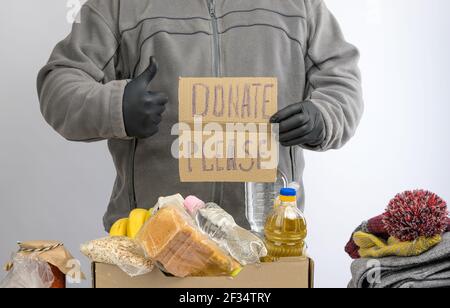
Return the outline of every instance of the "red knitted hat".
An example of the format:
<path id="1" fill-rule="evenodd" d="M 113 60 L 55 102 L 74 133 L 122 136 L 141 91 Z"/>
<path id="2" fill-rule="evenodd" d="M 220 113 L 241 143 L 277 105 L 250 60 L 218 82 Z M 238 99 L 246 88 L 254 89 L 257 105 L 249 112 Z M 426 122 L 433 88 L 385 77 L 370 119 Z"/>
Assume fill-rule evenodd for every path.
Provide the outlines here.
<path id="1" fill-rule="evenodd" d="M 402 241 L 413 241 L 423 236 L 429 238 L 443 233 L 447 230 L 448 211 L 446 202 L 435 194 L 424 190 L 417 190 L 413 191 L 407 191 L 398 195 L 391 200 L 383 217 L 383 222 L 389 235 L 394 237 Z"/>

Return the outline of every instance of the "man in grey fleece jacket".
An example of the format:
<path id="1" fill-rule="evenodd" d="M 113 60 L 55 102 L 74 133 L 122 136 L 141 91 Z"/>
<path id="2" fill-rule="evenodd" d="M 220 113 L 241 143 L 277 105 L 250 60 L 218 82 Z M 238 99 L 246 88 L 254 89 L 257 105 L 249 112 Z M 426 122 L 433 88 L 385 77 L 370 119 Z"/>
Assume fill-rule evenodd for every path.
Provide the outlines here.
<path id="1" fill-rule="evenodd" d="M 354 135 L 363 111 L 357 49 L 345 41 L 338 24 L 322 0 L 90 0 L 83 7 L 80 14 L 80 23 L 74 24 L 71 34 L 56 46 L 47 65 L 40 71 L 37 84 L 42 113 L 50 125 L 68 140 L 84 142 L 107 140 L 117 171 L 117 176 L 108 210 L 104 218 L 105 229 L 109 230 L 113 222 L 127 215 L 133 208 L 150 208 L 159 196 L 177 193 L 194 194 L 203 199 L 219 203 L 236 218 L 237 222 L 245 227 L 244 185 L 236 183 L 180 183 L 178 162 L 171 154 L 171 145 L 177 137 L 171 135 L 171 127 L 178 122 L 178 77 L 278 77 L 280 113 L 271 120 L 285 127 L 280 154 L 279 170 L 291 181 L 297 181 L 303 188 L 302 177 L 304 166 L 303 149 L 322 151 L 340 148 Z M 159 73 L 151 72 L 150 93 L 166 93 L 155 101 L 160 104 L 169 103 L 163 108 L 157 108 L 151 116 L 157 125 L 144 130 L 148 135 L 128 134 L 124 113 L 128 106 L 124 96 L 127 86 L 149 68 L 149 56 L 153 56 L 159 61 Z M 305 191 L 300 192 L 302 203 Z"/>

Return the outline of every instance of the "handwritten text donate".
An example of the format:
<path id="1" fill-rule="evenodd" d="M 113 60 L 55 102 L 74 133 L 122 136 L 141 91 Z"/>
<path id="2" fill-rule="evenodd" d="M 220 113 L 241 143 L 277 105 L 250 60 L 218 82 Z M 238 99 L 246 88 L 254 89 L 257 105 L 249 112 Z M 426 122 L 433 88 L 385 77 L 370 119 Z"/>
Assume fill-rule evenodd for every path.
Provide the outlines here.
<path id="1" fill-rule="evenodd" d="M 272 114 L 267 113 L 268 105 L 274 104 L 272 95 L 275 85 L 272 83 L 263 84 L 259 82 L 254 83 L 241 83 L 225 85 L 217 83 L 212 89 L 207 83 L 196 83 L 192 85 L 192 117 L 199 116 L 208 118 L 209 120 L 224 121 L 230 122 L 231 121 L 260 122 L 269 119 Z"/>
<path id="2" fill-rule="evenodd" d="M 275 179 L 278 160 L 278 148 L 272 128 L 269 122 L 270 117 L 277 111 L 277 80 L 273 78 L 180 78 L 179 91 L 179 149 L 180 177 L 183 182 L 271 182 Z"/>

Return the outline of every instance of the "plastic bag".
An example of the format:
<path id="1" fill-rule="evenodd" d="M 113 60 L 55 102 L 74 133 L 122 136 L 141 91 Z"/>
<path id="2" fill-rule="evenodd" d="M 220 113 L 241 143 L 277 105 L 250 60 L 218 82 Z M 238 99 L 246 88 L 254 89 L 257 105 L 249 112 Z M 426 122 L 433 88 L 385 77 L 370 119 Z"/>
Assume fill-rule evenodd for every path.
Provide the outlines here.
<path id="1" fill-rule="evenodd" d="M 146 258 L 142 249 L 136 241 L 125 237 L 108 237 L 102 239 L 94 240 L 81 245 L 81 252 L 94 262 L 115 265 L 130 276 L 133 277 L 144 275 L 152 271 L 154 267 L 153 263 L 150 259 Z"/>
<path id="2" fill-rule="evenodd" d="M 64 246 L 63 243 L 57 241 L 39 240 L 34 241 L 18 242 L 20 255 L 28 256 L 33 255 L 40 260 L 49 264 L 50 264 L 55 275 L 55 283 L 59 286 L 64 279 L 66 278 L 61 276 L 61 273 L 68 277 L 71 282 L 78 283 L 83 279 L 85 279 L 85 276 L 81 270 L 79 263 Z M 60 273 L 55 274 L 55 271 L 59 271 Z"/>
<path id="3" fill-rule="evenodd" d="M 55 280 L 50 265 L 47 263 L 39 260 L 37 256 L 33 255 L 29 255 L 15 254 L 12 259 L 12 267 L 8 274 L 0 284 L 0 288 L 50 288 Z"/>
<path id="4" fill-rule="evenodd" d="M 137 239 L 144 249 L 147 256 L 162 265 L 166 271 L 173 275 L 178 277 L 199 276 L 234 276 L 241 270 L 240 264 L 225 252 L 215 243 L 199 230 L 193 220 L 184 209 L 178 204 L 165 204 L 155 215 L 148 220 L 138 235 Z"/>
<path id="5" fill-rule="evenodd" d="M 165 197 L 161 197 L 159 198 L 157 203 L 153 208 L 152 215 L 154 215 L 162 208 L 169 205 L 176 206 L 178 206 L 183 209 L 184 207 L 184 199 L 181 194 L 176 194 L 174 195 Z"/>
<path id="6" fill-rule="evenodd" d="M 207 203 L 204 208 L 198 209 L 195 215 L 197 226 L 218 244 L 221 248 L 227 252 L 244 266 L 251 264 L 259 263 L 261 258 L 267 256 L 267 250 L 263 241 L 258 237 L 249 231 L 237 225 L 232 216 L 215 203 Z"/>
<path id="7" fill-rule="evenodd" d="M 259 263 L 261 258 L 267 256 L 267 250 L 263 241 L 251 232 L 237 225 L 233 217 L 218 205 L 214 203 L 210 203 L 206 204 L 201 200 L 194 196 L 190 196 L 185 199 L 184 206 L 186 210 L 196 222 L 198 227 L 222 248 L 226 251 L 240 263 L 245 266 L 251 264 Z"/>

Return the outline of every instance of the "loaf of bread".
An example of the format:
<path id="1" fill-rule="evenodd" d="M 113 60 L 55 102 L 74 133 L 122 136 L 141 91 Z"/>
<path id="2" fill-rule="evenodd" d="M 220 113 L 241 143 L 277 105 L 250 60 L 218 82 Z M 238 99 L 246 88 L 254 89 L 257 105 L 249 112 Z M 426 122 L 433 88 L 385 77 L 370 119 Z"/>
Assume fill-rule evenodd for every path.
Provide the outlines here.
<path id="1" fill-rule="evenodd" d="M 159 263 L 171 274 L 178 277 L 199 276 L 229 276 L 240 269 L 240 264 L 228 255 L 196 227 L 192 219 L 183 208 L 176 205 L 168 205 L 159 210 L 144 226 L 138 235 L 137 239 L 144 248 L 149 258 Z"/>

